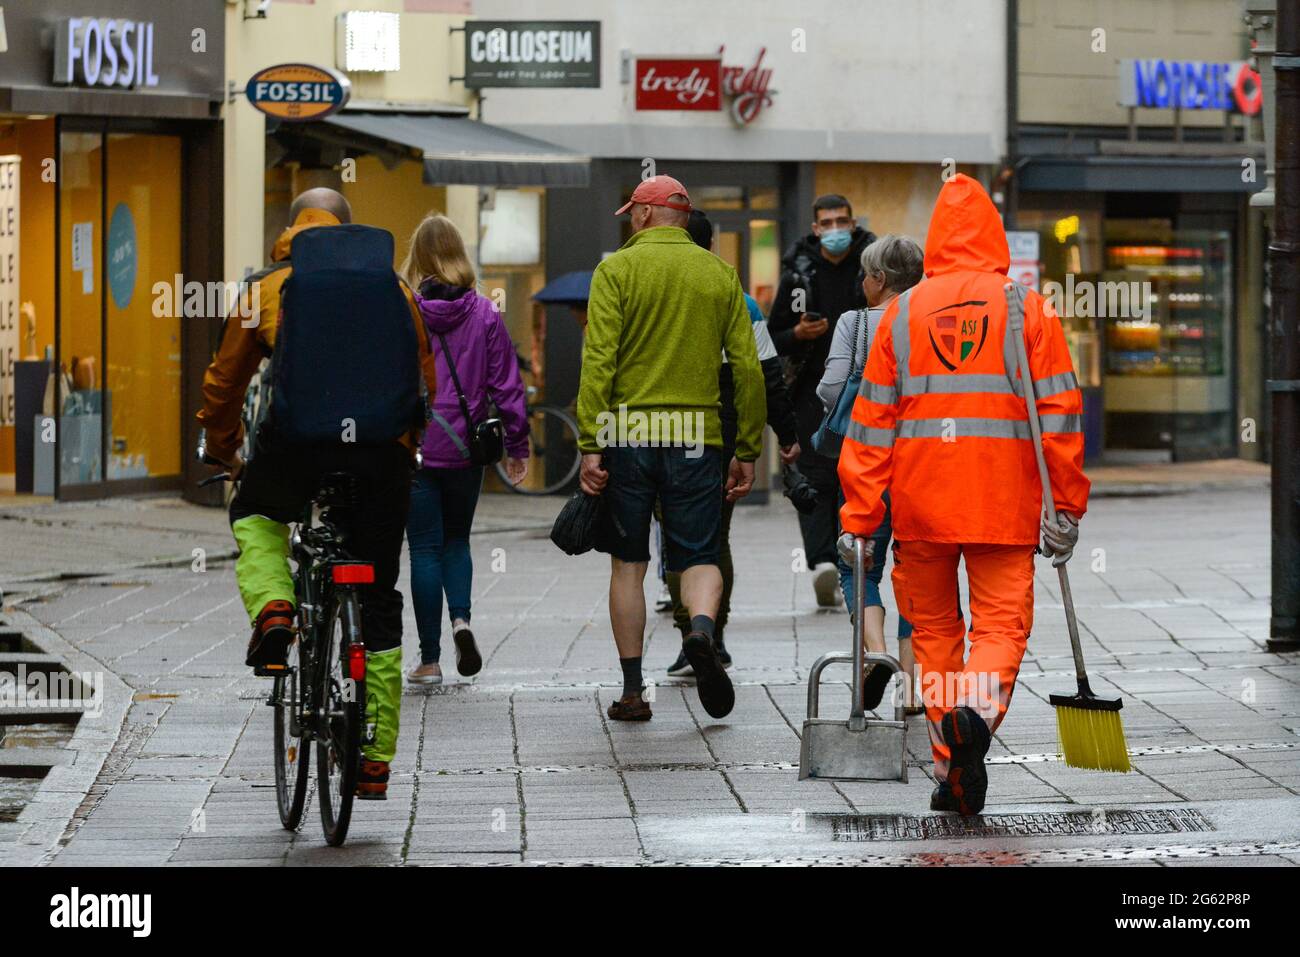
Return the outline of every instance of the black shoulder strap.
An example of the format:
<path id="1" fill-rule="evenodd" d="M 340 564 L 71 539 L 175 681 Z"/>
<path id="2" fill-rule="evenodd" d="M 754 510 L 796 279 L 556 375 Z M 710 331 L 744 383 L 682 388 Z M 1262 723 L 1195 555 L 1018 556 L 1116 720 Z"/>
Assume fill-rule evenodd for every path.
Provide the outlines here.
<path id="1" fill-rule="evenodd" d="M 457 392 L 459 402 L 468 430 L 473 428 L 468 403 L 459 379 L 455 364 L 443 333 L 437 333 L 438 339 L 440 343 Z"/>
<path id="2" fill-rule="evenodd" d="M 850 376 L 864 374 L 865 368 L 865 358 L 868 347 L 867 337 L 869 329 L 869 309 L 858 309 L 856 315 L 856 320 L 851 355 Z M 858 345 L 860 341 L 863 345 L 863 369 L 860 373 L 857 367 Z"/>
<path id="3" fill-rule="evenodd" d="M 287 259 L 274 262 L 259 270 L 250 274 L 240 281 L 236 296 L 236 304 L 244 302 L 244 293 L 248 286 L 261 280 L 280 270 L 290 268 L 293 264 Z M 218 339 L 218 351 L 225 336 L 231 315 L 227 313 L 222 320 L 221 334 Z"/>

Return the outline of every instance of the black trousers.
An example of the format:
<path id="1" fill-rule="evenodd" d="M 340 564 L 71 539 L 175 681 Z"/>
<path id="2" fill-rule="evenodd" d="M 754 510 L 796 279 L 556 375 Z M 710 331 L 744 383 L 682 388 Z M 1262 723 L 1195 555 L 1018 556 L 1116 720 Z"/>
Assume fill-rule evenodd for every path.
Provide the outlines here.
<path id="1" fill-rule="evenodd" d="M 807 565 L 810 569 L 819 564 L 837 562 L 836 542 L 839 533 L 838 508 L 840 489 L 837 467 L 838 460 L 822 456 L 815 452 L 812 445 L 812 436 L 820 426 L 823 412 L 820 401 L 815 394 L 805 390 L 795 397 L 801 452 L 797 465 L 799 469 L 818 492 L 816 508 L 808 514 L 799 513 L 798 517 Z"/>
<path id="2" fill-rule="evenodd" d="M 230 507 L 230 523 L 255 514 L 286 524 L 300 521 L 304 510 L 319 489 L 322 476 L 332 472 L 346 472 L 357 478 L 359 495 L 357 506 L 344 510 L 345 546 L 353 558 L 374 563 L 375 582 L 358 588 L 366 648 L 372 652 L 391 650 L 401 645 L 403 598 L 396 587 L 413 475 L 410 451 L 398 442 L 376 447 L 347 444 L 320 446 L 293 445 L 279 440 L 269 424 L 259 429 L 254 453 Z"/>

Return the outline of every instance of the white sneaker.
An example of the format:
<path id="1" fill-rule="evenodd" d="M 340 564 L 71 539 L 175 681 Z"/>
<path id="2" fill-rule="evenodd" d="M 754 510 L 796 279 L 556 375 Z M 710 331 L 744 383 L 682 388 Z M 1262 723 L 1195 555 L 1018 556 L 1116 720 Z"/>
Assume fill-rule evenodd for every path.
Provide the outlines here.
<path id="1" fill-rule="evenodd" d="M 833 563 L 821 563 L 813 568 L 813 586 L 818 606 L 825 608 L 832 608 L 838 606 L 837 596 L 840 590 L 839 585 L 839 574 L 837 566 Z"/>
<path id="2" fill-rule="evenodd" d="M 655 608 L 656 612 L 667 612 L 672 610 L 673 606 L 671 595 L 666 582 L 661 584 L 661 588 L 655 603 Z"/>

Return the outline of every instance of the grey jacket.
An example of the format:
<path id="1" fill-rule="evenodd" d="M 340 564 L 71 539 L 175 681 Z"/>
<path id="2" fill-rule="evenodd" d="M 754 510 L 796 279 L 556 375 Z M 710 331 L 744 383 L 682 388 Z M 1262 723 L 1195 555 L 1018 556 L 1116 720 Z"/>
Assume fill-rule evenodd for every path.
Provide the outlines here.
<path id="1" fill-rule="evenodd" d="M 868 352 L 888 304 L 867 310 L 866 344 L 861 341 L 858 317 L 861 313 L 857 310 L 845 311 L 837 321 L 823 375 L 817 387 L 817 394 L 825 410 L 829 412 L 836 402 L 844 384 L 850 376 L 851 359 L 859 376 L 865 365 Z M 855 337 L 857 341 L 856 359 L 853 358 L 855 350 Z"/>

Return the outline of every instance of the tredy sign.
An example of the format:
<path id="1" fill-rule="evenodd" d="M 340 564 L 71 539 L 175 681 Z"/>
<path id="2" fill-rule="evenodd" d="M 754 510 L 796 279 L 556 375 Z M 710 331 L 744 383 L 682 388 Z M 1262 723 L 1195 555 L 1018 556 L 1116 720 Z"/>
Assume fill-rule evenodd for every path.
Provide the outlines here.
<path id="1" fill-rule="evenodd" d="M 61 19 L 56 28 L 53 82 L 57 84 L 128 89 L 159 86 L 159 77 L 154 71 L 154 24 L 150 22 L 119 19 L 70 17 Z"/>
<path id="2" fill-rule="evenodd" d="M 637 57 L 634 71 L 635 93 L 634 105 L 636 110 L 722 110 L 724 97 L 730 100 L 729 112 L 733 121 L 742 128 L 753 122 L 765 108 L 772 105 L 775 91 L 770 89 L 772 69 L 763 65 L 766 48 L 761 48 L 751 66 L 728 66 L 721 62 L 726 47 L 720 47 L 717 55 L 708 57 Z"/>

